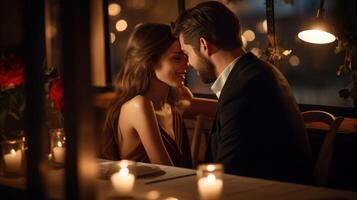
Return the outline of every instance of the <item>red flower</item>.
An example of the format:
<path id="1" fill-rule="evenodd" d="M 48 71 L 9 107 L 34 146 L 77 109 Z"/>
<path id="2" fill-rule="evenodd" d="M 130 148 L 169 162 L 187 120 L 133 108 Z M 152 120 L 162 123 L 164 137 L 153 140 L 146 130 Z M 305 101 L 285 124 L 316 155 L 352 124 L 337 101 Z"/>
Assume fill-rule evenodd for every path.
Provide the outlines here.
<path id="1" fill-rule="evenodd" d="M 14 57 L 10 57 L 12 58 L 2 59 L 0 61 L 0 89 L 3 90 L 15 87 L 20 85 L 23 84 L 24 80 L 24 65 L 22 60 Z"/>
<path id="2" fill-rule="evenodd" d="M 48 98 L 53 104 L 55 109 L 61 111 L 63 107 L 63 96 L 62 83 L 62 79 L 57 79 L 51 82 L 49 91 Z"/>

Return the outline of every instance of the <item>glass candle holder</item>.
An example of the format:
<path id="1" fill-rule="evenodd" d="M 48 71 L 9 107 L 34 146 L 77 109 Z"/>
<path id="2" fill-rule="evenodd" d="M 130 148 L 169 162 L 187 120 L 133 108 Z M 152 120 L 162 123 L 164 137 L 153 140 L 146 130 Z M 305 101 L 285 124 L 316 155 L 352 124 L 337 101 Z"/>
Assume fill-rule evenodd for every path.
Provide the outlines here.
<path id="1" fill-rule="evenodd" d="M 199 195 L 201 200 L 217 200 L 221 198 L 221 196 L 223 188 L 223 180 L 224 168 L 222 164 L 203 164 L 198 166 L 197 173 L 197 182 Z"/>
<path id="2" fill-rule="evenodd" d="M 111 182 L 115 191 L 119 194 L 123 196 L 125 196 L 129 195 L 132 191 L 134 187 L 136 177 L 135 176 L 135 170 L 136 162 L 128 160 L 122 160 L 117 163 L 117 172 L 111 175 Z"/>
<path id="3" fill-rule="evenodd" d="M 56 164 L 62 165 L 65 163 L 66 147 L 66 139 L 64 129 L 60 128 L 62 129 L 52 129 L 50 130 L 51 146 L 51 153 L 49 157 L 51 157 L 51 160 Z"/>
<path id="4" fill-rule="evenodd" d="M 21 175 L 23 174 L 24 166 L 24 143 L 22 139 L 16 139 L 14 140 L 4 140 L 2 143 L 2 152 L 4 163 L 4 169 L 5 175 L 14 176 Z"/>

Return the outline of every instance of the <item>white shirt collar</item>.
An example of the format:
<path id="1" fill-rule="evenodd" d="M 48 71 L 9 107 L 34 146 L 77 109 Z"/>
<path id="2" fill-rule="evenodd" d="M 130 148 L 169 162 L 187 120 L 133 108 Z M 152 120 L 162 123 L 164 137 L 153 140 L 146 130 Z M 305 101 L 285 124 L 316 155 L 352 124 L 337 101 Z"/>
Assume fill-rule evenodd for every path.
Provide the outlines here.
<path id="1" fill-rule="evenodd" d="M 222 90 L 224 86 L 225 82 L 226 82 L 229 75 L 235 65 L 238 61 L 240 57 L 238 57 L 232 61 L 221 73 L 213 84 L 212 83 L 211 90 L 214 91 L 212 92 L 216 94 L 217 98 L 219 98 Z"/>

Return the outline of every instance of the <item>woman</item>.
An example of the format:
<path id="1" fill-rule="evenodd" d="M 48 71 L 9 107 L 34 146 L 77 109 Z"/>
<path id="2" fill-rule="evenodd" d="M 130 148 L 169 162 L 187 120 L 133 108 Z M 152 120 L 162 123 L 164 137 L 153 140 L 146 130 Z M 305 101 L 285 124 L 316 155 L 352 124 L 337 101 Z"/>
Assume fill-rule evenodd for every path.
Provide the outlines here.
<path id="1" fill-rule="evenodd" d="M 101 146 L 101 156 L 107 159 L 117 160 L 124 159 L 185 167 L 191 167 L 191 157 L 187 135 L 182 119 L 180 115 L 188 101 L 193 96 L 183 84 L 188 65 L 186 56 L 183 54 L 178 40 L 171 35 L 171 31 L 169 26 L 161 24 L 145 24 L 138 27 L 131 36 L 128 43 L 124 66 L 119 73 L 115 82 L 117 91 L 117 95 L 108 112 L 105 124 L 103 139 Z M 179 99 L 180 95 L 186 98 Z"/>

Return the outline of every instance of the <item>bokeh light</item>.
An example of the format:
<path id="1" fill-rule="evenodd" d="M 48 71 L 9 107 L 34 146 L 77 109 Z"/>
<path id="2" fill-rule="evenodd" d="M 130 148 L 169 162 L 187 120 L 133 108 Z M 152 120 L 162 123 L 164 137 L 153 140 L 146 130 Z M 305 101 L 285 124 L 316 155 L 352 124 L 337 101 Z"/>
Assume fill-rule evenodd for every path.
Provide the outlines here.
<path id="1" fill-rule="evenodd" d="M 300 60 L 298 56 L 294 55 L 293 55 L 289 58 L 289 62 L 291 66 L 298 66 L 300 64 Z"/>
<path id="2" fill-rule="evenodd" d="M 116 26 L 116 30 L 120 32 L 126 30 L 128 26 L 127 22 L 125 21 L 127 20 L 122 19 L 118 21 L 117 20 Z"/>
<path id="3" fill-rule="evenodd" d="M 248 42 L 250 42 L 254 40 L 255 38 L 255 33 L 251 30 L 247 30 L 245 31 L 244 31 L 243 35 Z"/>
<path id="4" fill-rule="evenodd" d="M 119 4 L 115 3 L 111 3 L 108 7 L 108 14 L 111 16 L 115 16 L 119 14 L 121 10 L 121 8 Z"/>
<path id="5" fill-rule="evenodd" d="M 115 42 L 116 38 L 115 34 L 112 32 L 110 34 L 110 39 L 112 44 Z"/>

